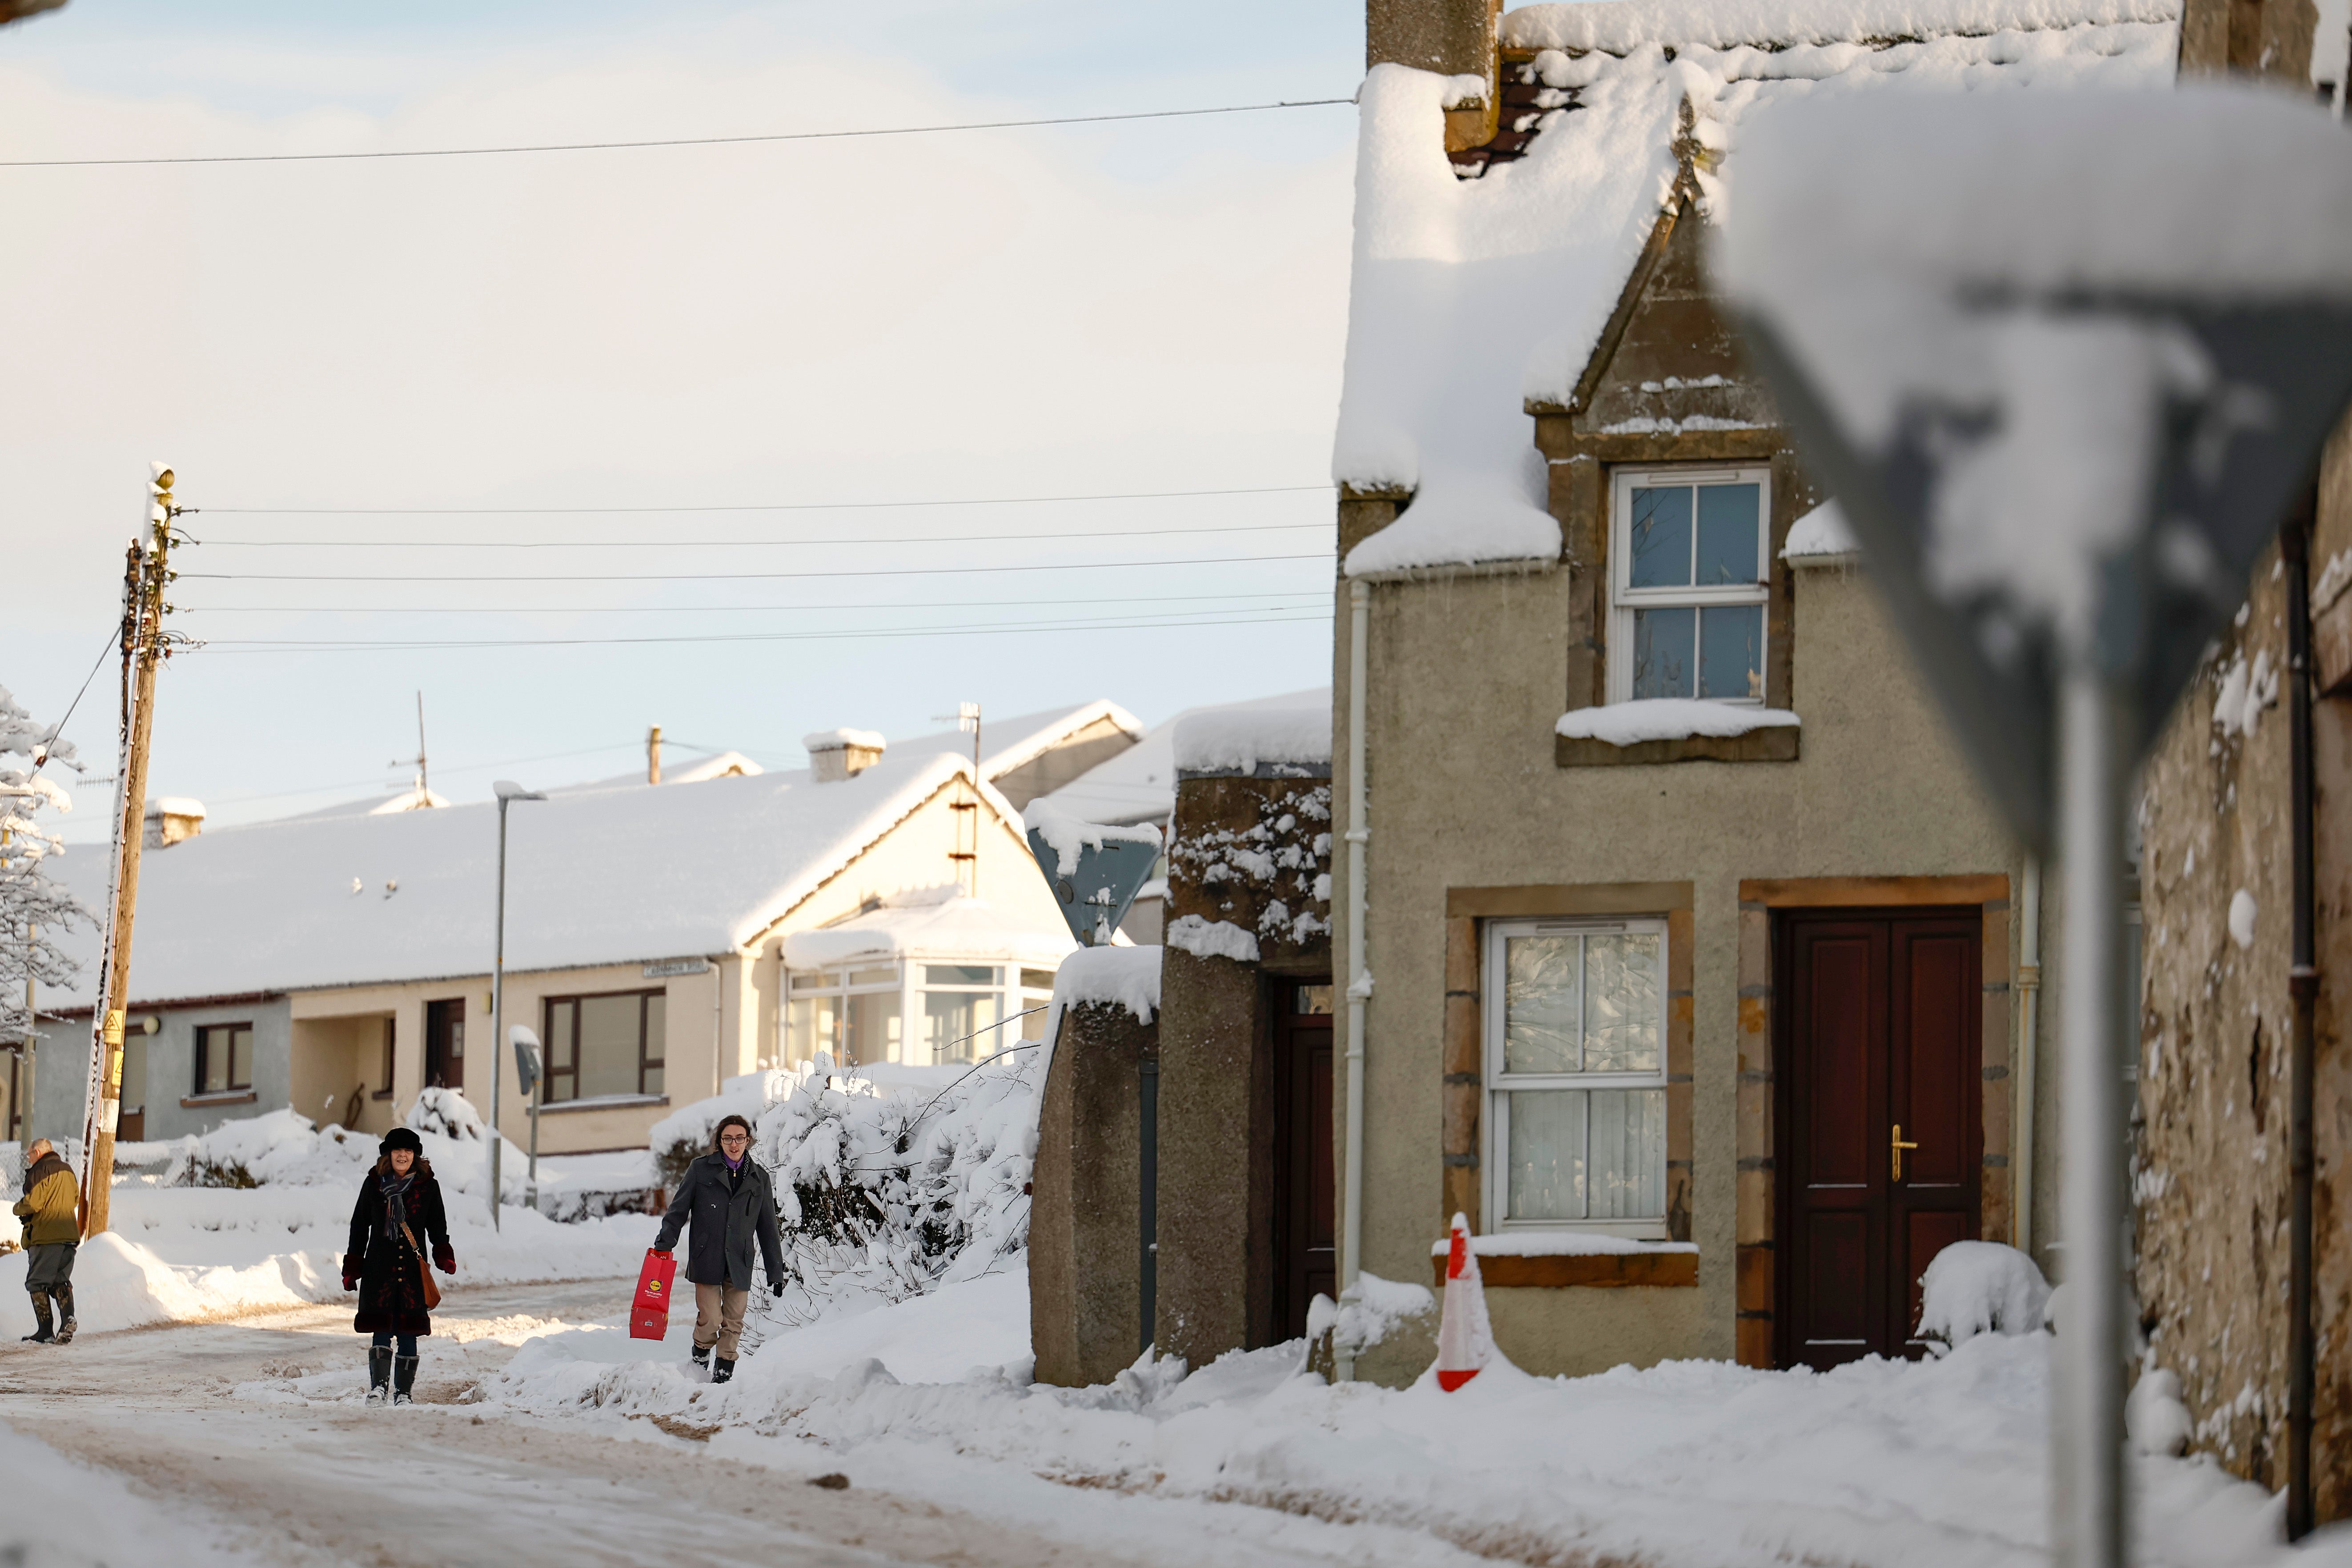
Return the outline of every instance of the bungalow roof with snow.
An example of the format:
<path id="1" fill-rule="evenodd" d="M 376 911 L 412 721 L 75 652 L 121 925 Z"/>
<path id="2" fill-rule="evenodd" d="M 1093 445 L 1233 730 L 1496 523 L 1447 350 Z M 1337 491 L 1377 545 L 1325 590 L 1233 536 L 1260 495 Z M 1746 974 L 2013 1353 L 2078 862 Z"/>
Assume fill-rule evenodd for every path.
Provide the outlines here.
<path id="1" fill-rule="evenodd" d="M 814 748 L 812 768 L 770 773 L 748 767 L 653 786 L 638 777 L 562 790 L 508 807 L 505 1017 L 542 1036 L 549 1070 L 541 1148 L 561 1152 L 637 1145 L 672 1098 L 709 1095 L 729 1076 L 813 1058 L 925 1062 L 967 1059 L 1009 1031 L 1073 942 L 1027 851 L 1018 810 L 999 784 L 1071 776 L 1142 728 L 1114 705 L 1098 702 L 1001 723 L 976 778 L 966 735 L 924 736 L 891 748 L 876 734 L 855 763 Z M 489 804 L 352 811 L 152 838 L 142 867 L 131 978 L 131 1049 L 126 1053 L 125 1136 L 168 1137 L 289 1103 L 304 1115 L 373 1131 L 391 1124 L 423 1086 L 456 1087 L 487 1109 L 498 854 L 498 808 Z M 49 994 L 37 1110 L 47 1131 L 77 1127 L 89 997 Z M 881 927 L 897 933 L 887 948 L 853 940 L 833 958 L 786 956 L 795 934 Z M 86 908 L 105 908 L 106 855 L 72 854 L 62 869 Z M 509 1061 L 501 1073 L 501 1123 L 520 1138 L 529 1117 Z M 97 970 L 94 932 L 82 931 L 83 976 Z"/>
<path id="2" fill-rule="evenodd" d="M 1494 18 L 1485 0 L 1384 0 L 1370 7 L 1371 69 L 1362 89 L 1350 319 L 1334 465 L 1339 500 L 1334 833 L 1366 829 L 1364 885 L 1335 857 L 1335 952 L 1360 921 L 1362 970 L 1337 977 L 1360 1005 L 1365 1083 L 1360 1229 L 1339 1238 L 1348 1267 L 1426 1283 L 1454 1212 L 1474 1222 L 1504 1351 L 1530 1370 L 1575 1373 L 1689 1354 L 1820 1367 L 1910 1342 L 1918 1275 L 1948 1240 L 2016 1237 L 2048 1203 L 2053 1087 L 2021 1051 L 2034 1001 L 2015 989 L 2027 861 L 1955 752 L 1853 552 L 1708 281 L 1707 235 L 1738 221 L 1742 131 L 1783 100 L 1821 94 L 2166 88 L 2183 47 L 2177 0 L 1643 0 L 1528 6 Z M 1360 1363 L 1375 1378 L 1417 1373 L 1430 1349 L 1409 1331 Z"/>

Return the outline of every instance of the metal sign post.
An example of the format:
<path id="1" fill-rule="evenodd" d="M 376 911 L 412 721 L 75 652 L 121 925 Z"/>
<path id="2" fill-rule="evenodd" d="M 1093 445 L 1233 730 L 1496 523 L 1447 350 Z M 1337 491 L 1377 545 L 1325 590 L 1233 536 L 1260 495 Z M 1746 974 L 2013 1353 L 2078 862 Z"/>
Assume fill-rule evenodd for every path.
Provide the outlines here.
<path id="1" fill-rule="evenodd" d="M 2053 1538 L 2070 1568 L 2119 1568 L 2128 1556 L 2123 1408 L 2130 1347 L 2124 1071 L 2137 1047 L 2121 950 L 2126 779 L 2227 618 L 2352 392 L 2352 184 L 2336 132 L 2296 106 L 2233 88 L 2185 88 L 2163 94 L 1877 95 L 1780 110 L 1743 149 L 1738 214 L 1716 256 L 1748 343 L 1801 439 L 1807 465 L 1841 498 L 1879 586 L 1988 791 L 2029 847 L 2063 857 L 2063 1232 L 2066 1253 L 2053 1405 Z M 2329 170 L 2315 193 L 2298 171 Z"/>

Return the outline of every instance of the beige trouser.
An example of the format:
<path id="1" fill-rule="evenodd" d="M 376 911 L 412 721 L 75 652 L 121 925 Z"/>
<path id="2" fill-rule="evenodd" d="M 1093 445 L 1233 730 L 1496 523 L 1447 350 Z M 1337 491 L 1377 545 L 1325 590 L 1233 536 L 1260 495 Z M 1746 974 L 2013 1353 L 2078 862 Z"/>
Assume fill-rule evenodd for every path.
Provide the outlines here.
<path id="1" fill-rule="evenodd" d="M 722 1285 L 695 1283 L 697 1316 L 692 1342 L 698 1348 L 709 1348 L 715 1342 L 717 1359 L 731 1362 L 737 1359 L 738 1343 L 751 1292 Z"/>

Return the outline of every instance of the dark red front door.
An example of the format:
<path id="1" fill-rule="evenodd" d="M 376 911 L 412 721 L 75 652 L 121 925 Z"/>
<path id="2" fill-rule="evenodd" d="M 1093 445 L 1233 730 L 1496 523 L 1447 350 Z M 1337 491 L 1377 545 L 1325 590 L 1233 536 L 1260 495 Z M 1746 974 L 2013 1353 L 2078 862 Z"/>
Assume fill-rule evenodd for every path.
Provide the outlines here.
<path id="1" fill-rule="evenodd" d="M 425 1082 L 427 1087 L 464 1088 L 465 999 L 429 1002 L 426 1006 Z"/>
<path id="2" fill-rule="evenodd" d="M 1980 1098 L 1981 915 L 1970 911 L 1806 912 L 1786 916 L 1780 942 L 1781 1016 L 1780 1125 L 1782 1363 L 1825 1368 L 1866 1355 L 1914 1353 L 1921 1274 L 1943 1246 L 1978 1235 L 1981 1134 Z"/>
<path id="3" fill-rule="evenodd" d="M 1328 982 L 1276 982 L 1276 1257 L 1280 1269 L 1276 1307 L 1276 1329 L 1283 1339 L 1305 1334 L 1307 1308 L 1315 1294 L 1337 1296 L 1334 1150 L 1332 1113 L 1332 987 Z"/>

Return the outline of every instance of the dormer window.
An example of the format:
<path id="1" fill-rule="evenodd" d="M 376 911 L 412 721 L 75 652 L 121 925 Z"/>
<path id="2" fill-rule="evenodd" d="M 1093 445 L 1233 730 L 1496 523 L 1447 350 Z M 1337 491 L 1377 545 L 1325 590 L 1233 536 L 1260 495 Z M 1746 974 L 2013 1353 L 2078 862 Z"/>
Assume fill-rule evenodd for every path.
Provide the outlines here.
<path id="1" fill-rule="evenodd" d="M 1766 467 L 1620 470 L 1612 477 L 1612 626 L 1609 684 L 1611 701 L 1678 698 L 1759 705 L 1765 703 L 1768 635 L 1769 471 Z"/>

